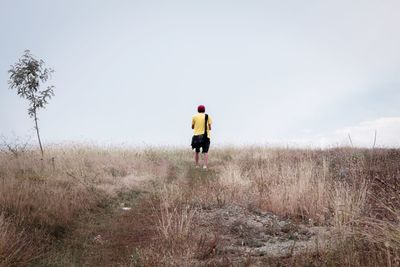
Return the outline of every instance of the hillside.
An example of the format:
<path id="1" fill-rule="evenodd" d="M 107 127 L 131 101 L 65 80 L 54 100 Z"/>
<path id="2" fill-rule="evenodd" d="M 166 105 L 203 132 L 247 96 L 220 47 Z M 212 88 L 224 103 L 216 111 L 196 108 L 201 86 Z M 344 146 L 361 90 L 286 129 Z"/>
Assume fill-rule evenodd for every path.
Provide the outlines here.
<path id="1" fill-rule="evenodd" d="M 139 150 L 70 145 L 48 148 L 45 159 L 41 161 L 38 151 L 12 152 L 5 150 L 0 152 L 0 266 L 322 266 L 398 266 L 400 253 L 400 149 L 373 149 L 335 148 L 324 150 L 291 149 L 251 147 L 245 148 L 219 148 L 210 153 L 210 168 L 206 170 L 194 168 L 191 150 L 153 148 Z"/>

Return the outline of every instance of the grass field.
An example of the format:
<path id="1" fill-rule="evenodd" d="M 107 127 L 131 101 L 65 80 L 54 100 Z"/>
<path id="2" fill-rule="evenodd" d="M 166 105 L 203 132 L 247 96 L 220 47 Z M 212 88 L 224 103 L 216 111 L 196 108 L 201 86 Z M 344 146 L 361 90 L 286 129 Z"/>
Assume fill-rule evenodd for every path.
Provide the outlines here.
<path id="1" fill-rule="evenodd" d="M 210 167 L 207 171 L 194 168 L 192 151 L 179 149 L 138 149 L 104 148 L 79 145 L 48 147 L 43 161 L 36 150 L 13 153 L 4 149 L 0 154 L 0 266 L 400 266 L 400 149 L 371 149 L 335 148 L 324 150 L 265 148 L 254 147 L 213 149 L 210 155 Z"/>

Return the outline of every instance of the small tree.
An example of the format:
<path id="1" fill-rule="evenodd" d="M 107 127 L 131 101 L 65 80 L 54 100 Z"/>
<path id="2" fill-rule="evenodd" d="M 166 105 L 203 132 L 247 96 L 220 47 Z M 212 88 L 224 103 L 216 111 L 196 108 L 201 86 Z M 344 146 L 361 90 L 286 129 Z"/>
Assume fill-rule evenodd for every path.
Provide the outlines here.
<path id="1" fill-rule="evenodd" d="M 17 94 L 21 97 L 27 99 L 29 103 L 28 113 L 30 117 L 34 119 L 35 127 L 42 157 L 42 159 L 44 154 L 39 131 L 37 111 L 45 106 L 54 94 L 54 86 L 48 86 L 43 89 L 44 85 L 54 71 L 50 68 L 45 68 L 44 60 L 38 60 L 31 54 L 29 50 L 25 50 L 24 54 L 14 66 L 13 64 L 8 72 L 10 74 L 9 85 L 10 89 L 17 89 Z"/>

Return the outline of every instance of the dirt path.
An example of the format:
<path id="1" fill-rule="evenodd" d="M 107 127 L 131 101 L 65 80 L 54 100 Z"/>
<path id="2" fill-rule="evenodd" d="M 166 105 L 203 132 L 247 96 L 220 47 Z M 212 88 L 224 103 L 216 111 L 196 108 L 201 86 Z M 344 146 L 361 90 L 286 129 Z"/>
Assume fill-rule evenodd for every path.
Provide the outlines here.
<path id="1" fill-rule="evenodd" d="M 147 193 L 146 184 L 149 178 L 141 176 L 129 175 L 121 178 L 122 184 L 128 189 L 117 193 L 117 195 L 103 203 L 95 209 L 78 217 L 73 228 L 64 239 L 58 241 L 54 247 L 48 252 L 48 256 L 32 265 L 35 267 L 54 266 L 54 267 L 75 266 L 131 266 L 131 256 L 134 255 L 137 244 L 142 242 L 141 237 L 145 236 L 146 226 L 146 222 L 141 221 L 139 216 L 133 212 L 137 204 L 139 197 Z"/>
<path id="2" fill-rule="evenodd" d="M 229 259 L 229 264 L 236 266 L 245 266 L 243 259 L 251 257 L 253 266 L 264 266 L 268 259 L 275 259 L 289 257 L 304 253 L 317 251 L 329 241 L 330 231 L 328 227 L 318 227 L 294 223 L 290 220 L 281 218 L 273 214 L 249 209 L 241 206 L 228 204 L 217 207 L 210 207 L 199 212 L 196 231 L 207 232 L 215 236 L 216 240 L 215 248 L 199 260 L 196 265 L 202 266 L 215 265 L 220 266 L 222 257 Z M 148 192 L 148 184 L 151 179 L 147 176 L 137 176 L 132 174 L 119 178 L 124 187 L 129 189 L 122 192 L 99 208 L 81 217 L 72 231 L 64 240 L 60 241 L 50 254 L 53 255 L 33 266 L 140 266 L 137 249 L 138 247 L 150 242 L 157 242 L 151 239 L 154 229 L 137 210 L 138 198 Z M 194 179 L 218 179 L 218 170 L 194 170 L 190 164 L 183 171 L 188 173 Z"/>

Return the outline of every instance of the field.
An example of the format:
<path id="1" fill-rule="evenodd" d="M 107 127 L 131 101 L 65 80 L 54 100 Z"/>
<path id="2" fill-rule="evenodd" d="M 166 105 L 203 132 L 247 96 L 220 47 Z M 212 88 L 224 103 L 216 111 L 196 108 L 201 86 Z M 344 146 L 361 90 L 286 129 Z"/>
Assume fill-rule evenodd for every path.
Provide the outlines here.
<path id="1" fill-rule="evenodd" d="M 108 148 L 80 145 L 47 147 L 43 161 L 37 150 L 15 151 L 3 149 L 0 153 L 0 266 L 246 266 L 400 266 L 400 149 L 377 149 L 335 148 L 323 150 L 255 147 L 213 149 L 210 154 L 210 166 L 208 170 L 194 168 L 191 150 L 169 148 L 128 149 Z"/>

